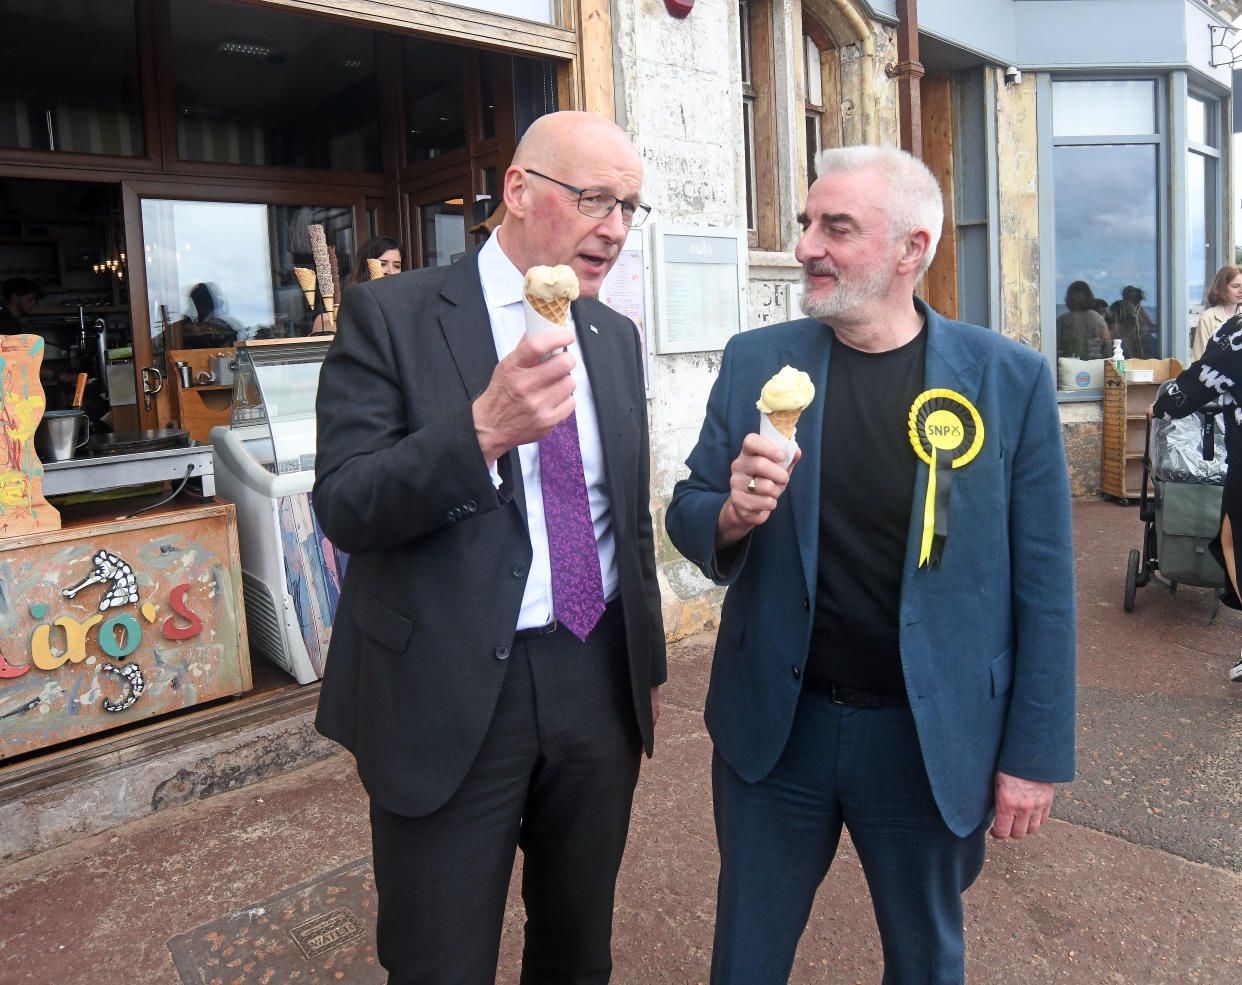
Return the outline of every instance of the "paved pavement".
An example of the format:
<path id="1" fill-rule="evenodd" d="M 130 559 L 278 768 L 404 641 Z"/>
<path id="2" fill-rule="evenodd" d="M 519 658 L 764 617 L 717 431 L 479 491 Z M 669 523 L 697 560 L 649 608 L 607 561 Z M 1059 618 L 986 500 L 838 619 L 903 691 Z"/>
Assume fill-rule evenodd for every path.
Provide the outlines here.
<path id="1" fill-rule="evenodd" d="M 1171 596 L 1157 584 L 1140 590 L 1133 614 L 1122 608 L 1125 557 L 1142 535 L 1135 508 L 1094 500 L 1074 506 L 1079 605 L 1079 778 L 1059 791 L 1053 819 L 1034 839 L 991 844 L 985 872 L 967 895 L 968 982 L 1235 985 L 1242 980 L 1242 687 L 1224 680 L 1242 642 L 1242 614 L 1225 609 L 1210 626 L 1208 592 L 1184 587 Z M 169 810 L 0 868 L 0 983 L 183 985 L 169 942 L 232 914 L 243 920 L 263 901 L 369 855 L 365 798 L 345 754 L 249 787 Z M 708 768 L 711 749 L 700 718 L 713 637 L 703 633 L 673 646 L 656 758 L 644 764 L 618 895 L 614 981 L 620 985 L 693 985 L 707 980 L 714 907 L 715 853 Z M 878 983 L 882 972 L 878 941 L 858 861 L 847 841 L 819 896 L 791 978 L 792 983 Z M 207 981 L 273 984 L 284 981 L 351 981 L 340 971 L 289 978 L 238 959 L 234 968 Z M 512 894 L 497 983 L 516 983 L 521 930 L 520 901 Z"/>

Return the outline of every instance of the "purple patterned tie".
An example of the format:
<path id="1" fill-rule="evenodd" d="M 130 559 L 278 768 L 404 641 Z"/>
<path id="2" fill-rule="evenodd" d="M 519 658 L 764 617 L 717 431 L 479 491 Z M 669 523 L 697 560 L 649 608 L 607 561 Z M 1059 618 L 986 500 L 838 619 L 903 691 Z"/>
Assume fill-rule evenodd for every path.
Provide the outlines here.
<path id="1" fill-rule="evenodd" d="M 539 442 L 539 456 L 545 519 L 550 554 L 554 617 L 584 642 L 605 610 L 598 550 L 595 540 L 574 411 Z"/>

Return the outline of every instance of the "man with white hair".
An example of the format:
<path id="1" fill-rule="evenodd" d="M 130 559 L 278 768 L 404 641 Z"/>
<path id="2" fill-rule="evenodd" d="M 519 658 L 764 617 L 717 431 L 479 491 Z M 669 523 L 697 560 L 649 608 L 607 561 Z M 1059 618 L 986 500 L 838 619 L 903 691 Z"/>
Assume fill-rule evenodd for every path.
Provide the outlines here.
<path id="1" fill-rule="evenodd" d="M 795 255 L 804 267 L 803 311 L 811 317 L 740 334 L 727 345 L 699 440 L 667 511 L 666 528 L 675 545 L 717 584 L 727 585 L 705 715 L 714 744 L 713 792 L 721 862 L 712 985 L 775 985 L 786 981 L 816 893 L 847 827 L 868 880 L 884 952 L 885 985 L 947 985 L 964 981 L 963 893 L 982 869 L 987 831 L 999 839 L 1033 834 L 1048 816 L 1056 783 L 1073 777 L 1075 606 L 1068 481 L 1052 377 L 1041 354 L 986 329 L 945 319 L 912 293 L 933 255 L 944 215 L 939 187 L 924 165 L 898 149 L 859 147 L 821 152 Z M 765 381 L 785 365 L 807 373 L 816 393 L 797 424 L 797 450 L 762 436 L 756 402 Z"/>

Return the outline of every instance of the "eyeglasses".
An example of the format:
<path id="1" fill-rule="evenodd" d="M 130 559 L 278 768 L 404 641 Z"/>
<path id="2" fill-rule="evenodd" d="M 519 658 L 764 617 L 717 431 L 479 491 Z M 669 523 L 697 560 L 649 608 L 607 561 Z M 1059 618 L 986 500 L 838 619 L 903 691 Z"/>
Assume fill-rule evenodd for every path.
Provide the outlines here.
<path id="1" fill-rule="evenodd" d="M 622 222 L 626 226 L 636 228 L 642 225 L 650 213 L 650 207 L 640 202 L 621 200 L 610 194 L 598 189 L 586 188 L 579 188 L 531 169 L 524 169 L 526 173 L 548 180 L 578 195 L 577 206 L 579 213 L 592 218 L 601 219 L 607 218 L 618 205 L 621 209 Z"/>

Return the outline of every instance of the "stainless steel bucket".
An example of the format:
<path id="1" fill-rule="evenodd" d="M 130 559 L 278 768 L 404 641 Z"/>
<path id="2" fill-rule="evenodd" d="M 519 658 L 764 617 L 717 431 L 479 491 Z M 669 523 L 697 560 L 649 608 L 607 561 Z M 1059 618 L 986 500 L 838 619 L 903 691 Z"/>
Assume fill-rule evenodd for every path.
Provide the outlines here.
<path id="1" fill-rule="evenodd" d="M 77 409 L 46 411 L 36 430 L 34 438 L 36 451 L 42 462 L 57 462 L 72 459 L 79 448 L 86 444 L 90 436 L 89 420 L 84 411 Z"/>

